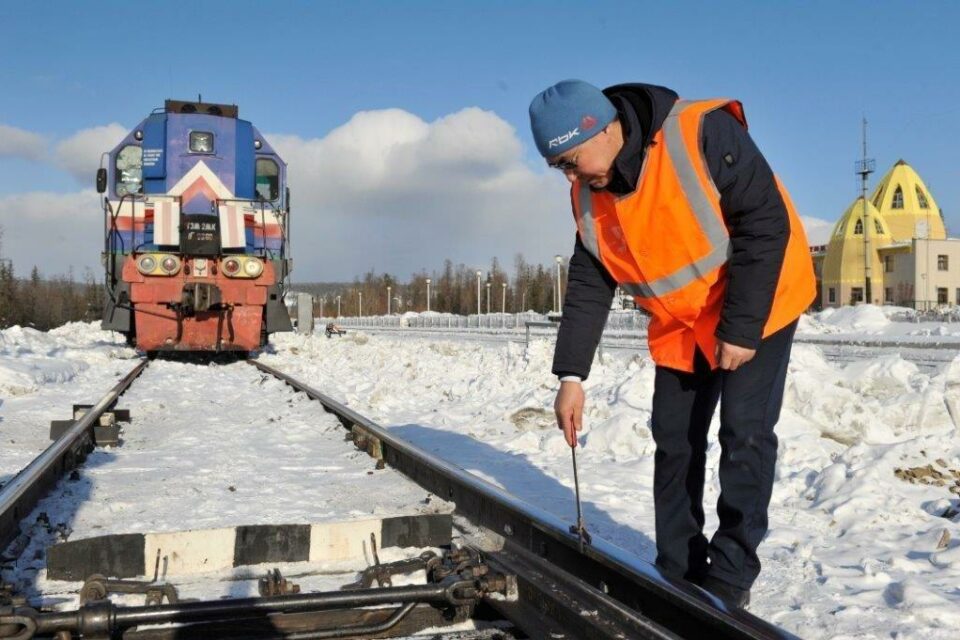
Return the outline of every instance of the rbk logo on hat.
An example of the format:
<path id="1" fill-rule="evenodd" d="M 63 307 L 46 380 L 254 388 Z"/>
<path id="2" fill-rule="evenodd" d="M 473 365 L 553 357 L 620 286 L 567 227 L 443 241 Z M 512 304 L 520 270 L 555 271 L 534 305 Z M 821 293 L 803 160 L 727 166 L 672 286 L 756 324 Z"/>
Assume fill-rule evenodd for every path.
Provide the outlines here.
<path id="1" fill-rule="evenodd" d="M 551 148 L 558 147 L 564 144 L 573 138 L 580 135 L 579 127 L 570 131 L 565 134 L 558 137 L 550 140 L 548 146 Z"/>

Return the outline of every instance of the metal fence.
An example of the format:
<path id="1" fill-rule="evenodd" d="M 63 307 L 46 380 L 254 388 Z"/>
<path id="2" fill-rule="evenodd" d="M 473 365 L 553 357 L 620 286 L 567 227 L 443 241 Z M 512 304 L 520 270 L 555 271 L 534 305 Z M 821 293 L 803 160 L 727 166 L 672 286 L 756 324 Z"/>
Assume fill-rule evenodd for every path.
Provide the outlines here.
<path id="1" fill-rule="evenodd" d="M 559 318 L 550 314 L 525 313 L 513 314 L 492 313 L 488 314 L 455 315 L 451 314 L 418 314 L 330 318 L 318 318 L 317 323 L 321 327 L 331 322 L 343 327 L 389 328 L 404 329 L 464 330 L 510 331 L 525 332 L 528 323 L 556 324 Z M 649 317 L 637 311 L 614 311 L 609 314 L 605 331 L 615 335 L 626 334 L 639 334 L 646 331 Z"/>
<path id="2" fill-rule="evenodd" d="M 557 316 L 533 313 L 511 314 L 494 313 L 464 316 L 449 314 L 410 314 L 404 315 L 331 318 L 318 318 L 317 330 L 322 331 L 327 323 L 334 323 L 343 327 L 364 328 L 394 333 L 429 334 L 438 337 L 448 334 L 470 335 L 471 339 L 486 341 L 515 341 L 529 344 L 531 338 L 555 337 L 559 324 Z M 817 345 L 828 360 L 842 364 L 883 355 L 899 354 L 904 359 L 915 363 L 923 371 L 929 373 L 940 371 L 960 353 L 960 340 L 950 337 L 928 341 L 897 338 L 885 340 L 869 336 L 854 340 L 827 335 L 799 335 L 794 342 Z M 646 335 L 649 317 L 638 311 L 611 311 L 597 351 L 628 349 L 642 352 L 647 350 Z M 948 315 L 943 313 L 909 311 L 890 318 L 900 322 L 911 322 L 935 320 L 944 321 Z"/>

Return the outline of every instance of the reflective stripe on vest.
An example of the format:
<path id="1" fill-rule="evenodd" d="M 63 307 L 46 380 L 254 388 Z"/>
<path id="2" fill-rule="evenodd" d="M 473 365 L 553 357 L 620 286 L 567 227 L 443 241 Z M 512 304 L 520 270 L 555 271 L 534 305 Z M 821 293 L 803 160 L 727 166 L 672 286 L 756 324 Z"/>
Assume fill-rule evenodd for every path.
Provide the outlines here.
<path id="1" fill-rule="evenodd" d="M 663 296 L 686 286 L 725 264 L 732 253 L 728 230 L 710 203 L 710 199 L 704 190 L 683 139 L 679 119 L 681 112 L 694 101 L 681 101 L 675 103 L 663 124 L 664 144 L 682 189 L 701 229 L 710 242 L 712 249 L 707 255 L 688 265 L 681 267 L 669 275 L 647 282 L 624 282 L 619 285 L 631 295 L 643 298 Z M 583 182 L 580 187 L 579 206 L 583 223 L 580 230 L 582 241 L 590 253 L 602 260 L 596 236 L 592 207 L 591 190 L 587 183 Z"/>

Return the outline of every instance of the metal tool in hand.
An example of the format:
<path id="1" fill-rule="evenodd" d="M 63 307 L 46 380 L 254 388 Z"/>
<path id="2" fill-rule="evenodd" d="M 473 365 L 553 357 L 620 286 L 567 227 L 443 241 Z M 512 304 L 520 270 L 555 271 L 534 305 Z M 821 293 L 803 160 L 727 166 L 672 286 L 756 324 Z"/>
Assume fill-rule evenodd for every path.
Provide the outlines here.
<path id="1" fill-rule="evenodd" d="M 576 455 L 576 446 L 571 446 L 575 486 L 576 505 L 577 513 L 577 521 L 575 525 L 571 525 L 570 532 L 578 536 L 579 542 L 579 550 L 581 554 L 584 552 L 584 545 L 592 542 L 591 537 L 585 526 L 582 514 L 579 485 Z"/>

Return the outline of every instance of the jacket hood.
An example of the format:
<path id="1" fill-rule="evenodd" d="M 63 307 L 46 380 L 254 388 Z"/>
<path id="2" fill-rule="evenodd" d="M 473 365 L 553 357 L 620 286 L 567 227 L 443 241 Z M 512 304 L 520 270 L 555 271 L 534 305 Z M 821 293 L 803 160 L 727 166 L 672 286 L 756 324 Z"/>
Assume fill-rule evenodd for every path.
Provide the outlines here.
<path id="1" fill-rule="evenodd" d="M 659 130 L 674 104 L 678 99 L 678 93 L 668 88 L 652 84 L 636 83 L 629 83 L 611 86 L 602 91 L 620 109 L 629 104 L 633 109 L 637 116 L 642 129 L 641 139 L 644 147 L 650 142 L 655 134 Z"/>
<path id="2" fill-rule="evenodd" d="M 664 87 L 647 84 L 634 83 L 617 85 L 605 89 L 604 93 L 617 108 L 618 116 L 624 131 L 624 144 L 614 161 L 614 177 L 605 189 L 620 195 L 633 191 L 636 187 L 646 149 L 662 126 L 672 107 L 678 98 L 677 93 Z"/>

